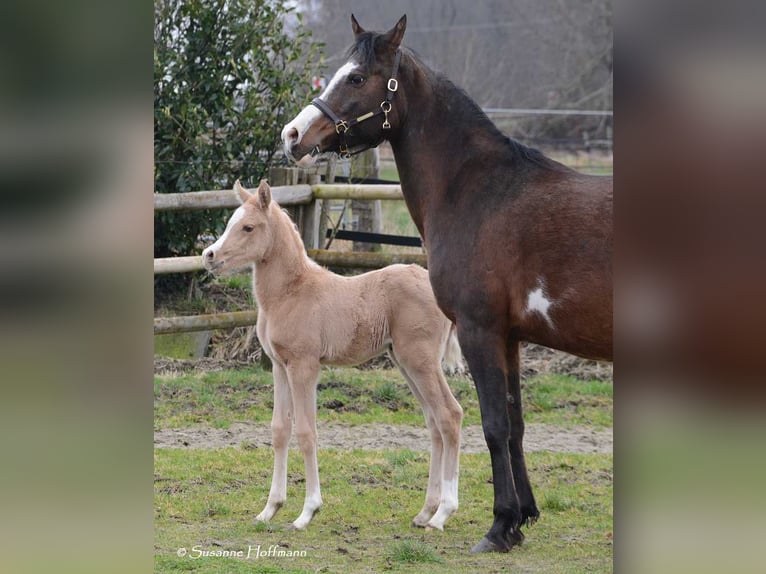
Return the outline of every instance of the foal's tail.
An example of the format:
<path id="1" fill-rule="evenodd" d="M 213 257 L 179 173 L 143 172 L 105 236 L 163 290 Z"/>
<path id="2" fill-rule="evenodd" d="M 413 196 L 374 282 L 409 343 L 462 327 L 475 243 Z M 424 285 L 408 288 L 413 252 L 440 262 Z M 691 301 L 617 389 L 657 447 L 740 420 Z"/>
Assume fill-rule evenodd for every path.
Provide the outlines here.
<path id="1" fill-rule="evenodd" d="M 461 350 L 457 337 L 456 326 L 451 323 L 448 337 L 445 343 L 442 359 L 443 366 L 448 373 L 461 373 L 465 371 L 465 367 Z"/>

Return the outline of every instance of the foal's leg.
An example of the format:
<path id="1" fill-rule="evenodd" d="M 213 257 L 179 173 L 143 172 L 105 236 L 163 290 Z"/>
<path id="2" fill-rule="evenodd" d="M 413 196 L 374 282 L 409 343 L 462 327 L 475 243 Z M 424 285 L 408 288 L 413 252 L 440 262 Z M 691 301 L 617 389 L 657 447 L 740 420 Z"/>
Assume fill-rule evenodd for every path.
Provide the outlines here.
<path id="1" fill-rule="evenodd" d="M 441 484 L 437 510 L 427 521 L 425 526 L 443 530 L 445 521 L 458 509 L 459 450 L 462 419 L 462 409 L 451 393 L 441 369 L 440 346 L 408 344 L 399 352 L 401 364 L 408 380 L 423 408 L 429 415 L 429 426 L 432 430 L 432 463 L 429 485 L 434 476 L 438 476 Z M 432 506 L 427 495 L 424 511 L 430 512 Z M 441 446 L 441 456 L 436 457 Z"/>
<path id="2" fill-rule="evenodd" d="M 424 506 L 412 521 L 412 525 L 418 527 L 426 527 L 428 522 L 436 512 L 439 506 L 443 478 L 442 473 L 442 465 L 443 445 L 442 436 L 434 418 L 430 411 L 429 407 L 417 386 L 400 363 L 395 351 L 392 351 L 392 358 L 407 382 L 423 411 L 427 426 L 431 436 L 431 452 L 428 482 Z"/>
<path id="3" fill-rule="evenodd" d="M 260 522 L 269 521 L 281 507 L 286 499 L 288 447 L 293 425 L 291 394 L 285 369 L 275 361 L 273 365 L 274 405 L 271 425 L 272 435 L 272 443 L 275 455 L 272 481 L 267 504 L 263 510 L 255 519 Z"/>
<path id="4" fill-rule="evenodd" d="M 485 438 L 491 455 L 494 492 L 494 522 L 488 533 L 472 550 L 472 552 L 507 551 L 524 539 L 519 528 L 521 522 L 521 513 L 510 462 L 509 442 L 510 436 L 510 424 L 506 403 L 507 382 L 506 337 L 501 328 L 494 332 L 480 324 L 458 317 L 458 335 L 461 348 L 469 366 L 478 394 Z"/>
<path id="5" fill-rule="evenodd" d="M 318 469 L 316 440 L 317 436 L 316 425 L 316 389 L 320 372 L 320 364 L 316 361 L 307 360 L 288 364 L 287 372 L 293 403 L 297 441 L 304 459 L 306 479 L 306 494 L 303 509 L 300 515 L 293 523 L 294 528 L 300 530 L 305 529 L 312 519 L 315 513 L 322 506 Z"/>
<path id="6" fill-rule="evenodd" d="M 534 523 L 540 515 L 537 507 L 528 476 L 522 444 L 524 433 L 524 427 L 520 381 L 520 366 L 519 349 L 520 345 L 518 341 L 514 340 L 509 343 L 507 355 L 509 364 L 508 385 L 509 398 L 508 403 L 508 412 L 510 420 L 511 432 L 509 443 L 512 471 L 520 505 L 521 517 L 521 524 Z"/>

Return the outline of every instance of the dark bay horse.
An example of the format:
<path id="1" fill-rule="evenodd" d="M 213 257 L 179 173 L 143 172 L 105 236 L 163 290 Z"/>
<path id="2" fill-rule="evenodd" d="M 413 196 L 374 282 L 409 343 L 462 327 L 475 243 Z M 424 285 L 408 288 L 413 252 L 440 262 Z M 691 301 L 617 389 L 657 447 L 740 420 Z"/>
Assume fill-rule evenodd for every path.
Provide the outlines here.
<path id="1" fill-rule="evenodd" d="M 494 487 L 494 523 L 473 551 L 506 551 L 523 540 L 521 526 L 537 520 L 539 513 L 528 478 L 522 444 L 524 430 L 519 375 L 519 342 L 532 342 L 588 358 L 612 360 L 612 178 L 582 175 L 503 135 L 464 91 L 427 67 L 414 53 L 400 45 L 406 28 L 406 16 L 385 34 L 365 31 L 351 15 L 355 40 L 344 63 L 319 97 L 282 130 L 285 153 L 300 166 L 311 165 L 322 152 L 356 153 L 386 140 L 392 145 L 406 203 L 427 248 L 429 276 L 440 308 L 457 326 L 459 340 L 477 389 L 486 441 L 491 455 Z"/>

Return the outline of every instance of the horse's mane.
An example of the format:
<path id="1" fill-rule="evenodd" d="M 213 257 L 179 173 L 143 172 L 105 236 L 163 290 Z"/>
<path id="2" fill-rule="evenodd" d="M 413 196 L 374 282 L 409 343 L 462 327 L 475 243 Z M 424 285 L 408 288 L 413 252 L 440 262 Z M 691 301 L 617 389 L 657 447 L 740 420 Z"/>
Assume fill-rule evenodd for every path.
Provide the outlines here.
<path id="1" fill-rule="evenodd" d="M 560 170 L 568 168 L 546 156 L 538 150 L 527 146 L 502 133 L 481 108 L 463 89 L 457 86 L 444 75 L 431 69 L 415 51 L 401 46 L 400 50 L 408 57 L 402 59 L 403 63 L 407 58 L 420 71 L 431 85 L 439 106 L 448 109 L 451 117 L 480 128 L 500 145 L 506 146 L 514 160 L 530 163 L 546 169 Z M 377 54 L 385 45 L 386 41 L 381 33 L 363 32 L 347 52 L 347 58 L 354 58 L 362 65 L 369 69 L 373 64 Z"/>

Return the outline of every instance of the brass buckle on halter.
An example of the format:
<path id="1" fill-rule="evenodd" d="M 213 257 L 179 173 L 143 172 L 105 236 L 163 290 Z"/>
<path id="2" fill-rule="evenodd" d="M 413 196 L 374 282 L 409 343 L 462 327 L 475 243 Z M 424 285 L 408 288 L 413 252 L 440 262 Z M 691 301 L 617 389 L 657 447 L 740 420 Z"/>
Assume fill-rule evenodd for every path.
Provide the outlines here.
<path id="1" fill-rule="evenodd" d="M 338 121 L 335 125 L 335 129 L 337 134 L 340 135 L 348 131 L 349 128 L 347 123 L 343 120 L 338 120 Z"/>
<path id="2" fill-rule="evenodd" d="M 382 129 L 386 130 L 392 128 L 388 120 L 388 113 L 392 110 L 392 103 L 388 101 L 384 101 L 380 103 L 380 107 L 384 114 L 384 121 L 382 127 Z"/>

